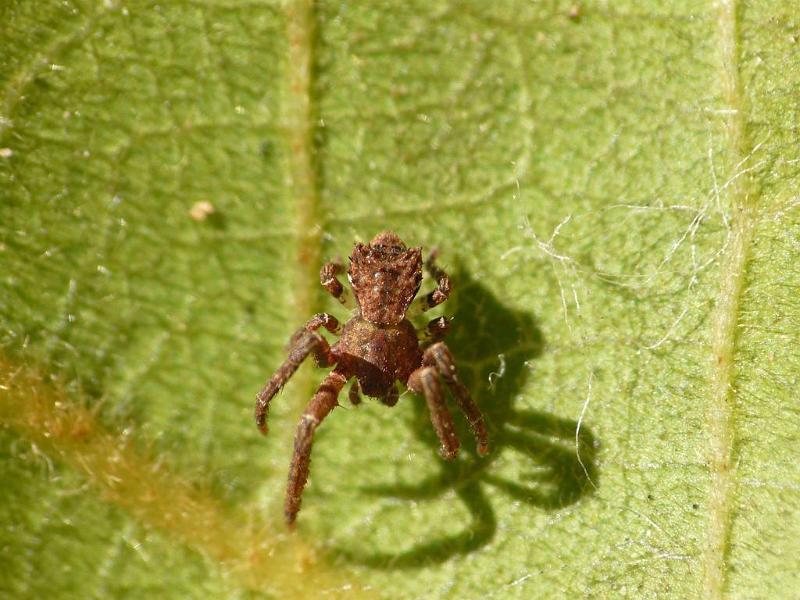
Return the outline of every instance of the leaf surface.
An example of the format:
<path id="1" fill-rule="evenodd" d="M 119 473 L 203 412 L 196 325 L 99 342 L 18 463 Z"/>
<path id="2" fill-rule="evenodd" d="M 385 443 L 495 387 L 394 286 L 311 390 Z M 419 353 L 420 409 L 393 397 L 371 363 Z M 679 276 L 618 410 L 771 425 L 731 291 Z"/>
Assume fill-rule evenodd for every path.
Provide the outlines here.
<path id="1" fill-rule="evenodd" d="M 0 360 L 1 474 L 0 591 L 11 596 L 307 597 L 312 589 L 347 597 L 778 597 L 798 584 L 800 477 L 796 455 L 800 417 L 796 406 L 800 211 L 797 194 L 798 32 L 793 3 L 473 2 L 336 3 L 110 2 L 6 2 L 0 9 Z M 448 343 L 490 425 L 493 453 L 479 460 L 463 419 L 457 418 L 463 453 L 453 464 L 440 460 L 423 400 L 407 393 L 393 410 L 374 402 L 338 408 L 320 429 L 297 535 L 288 535 L 280 520 L 294 425 L 322 372 L 305 366 L 272 405 L 269 437 L 258 436 L 251 415 L 254 394 L 283 358 L 290 333 L 317 310 L 347 315 L 317 288 L 318 266 L 386 228 L 438 255 L 453 278 L 453 296 L 436 314 L 454 315 Z"/>

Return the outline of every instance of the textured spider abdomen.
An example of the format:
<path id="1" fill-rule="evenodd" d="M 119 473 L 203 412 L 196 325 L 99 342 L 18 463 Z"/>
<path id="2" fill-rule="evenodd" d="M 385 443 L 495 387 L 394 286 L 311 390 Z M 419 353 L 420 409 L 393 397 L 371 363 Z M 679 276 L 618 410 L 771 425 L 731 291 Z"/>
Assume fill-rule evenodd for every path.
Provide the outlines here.
<path id="1" fill-rule="evenodd" d="M 405 319 L 396 325 L 380 326 L 359 317 L 355 317 L 346 323 L 339 341 L 331 349 L 336 357 L 339 369 L 357 378 L 362 391 L 365 395 L 375 397 L 385 397 L 396 379 L 405 383 L 413 370 L 419 366 L 422 356 L 415 329 L 411 322 Z"/>
<path id="2" fill-rule="evenodd" d="M 408 307 L 418 291 L 422 280 L 422 269 L 421 248 L 408 248 L 396 235 L 389 232 L 384 232 L 376 236 L 370 244 L 356 244 L 351 255 L 348 274 L 362 317 L 366 320 L 379 325 L 387 326 L 400 324 Z"/>

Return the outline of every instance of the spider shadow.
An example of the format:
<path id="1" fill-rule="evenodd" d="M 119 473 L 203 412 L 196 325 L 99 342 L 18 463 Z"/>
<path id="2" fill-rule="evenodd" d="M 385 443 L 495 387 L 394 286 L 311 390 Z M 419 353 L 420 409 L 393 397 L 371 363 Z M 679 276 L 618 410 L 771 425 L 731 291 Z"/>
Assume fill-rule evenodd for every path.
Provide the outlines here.
<path id="1" fill-rule="evenodd" d="M 336 548 L 333 553 L 348 561 L 382 569 L 411 569 L 444 562 L 453 556 L 471 553 L 489 543 L 496 533 L 497 520 L 486 488 L 493 488 L 513 499 L 547 510 L 556 510 L 574 503 L 597 488 L 596 441 L 590 430 L 582 424 L 576 443 L 577 422 L 514 405 L 531 372 L 528 362 L 542 354 L 544 342 L 541 332 L 531 314 L 504 306 L 486 286 L 465 274 L 462 269 L 452 277 L 456 293 L 447 304 L 454 318 L 446 341 L 454 354 L 461 378 L 479 405 L 487 421 L 492 449 L 488 456 L 481 458 L 476 454 L 474 438 L 452 402 L 452 408 L 462 446 L 459 459 L 445 462 L 438 455 L 439 443 L 432 429 L 425 402 L 418 398 L 415 404 L 414 431 L 431 448 L 432 458 L 439 466 L 439 473 L 416 484 L 381 485 L 361 488 L 367 494 L 416 501 L 434 501 L 452 491 L 470 514 L 471 522 L 462 532 L 419 544 L 400 552 L 359 553 L 347 548 Z M 500 458 L 512 452 L 522 454 L 524 467 L 510 477 L 498 471 L 508 468 Z"/>

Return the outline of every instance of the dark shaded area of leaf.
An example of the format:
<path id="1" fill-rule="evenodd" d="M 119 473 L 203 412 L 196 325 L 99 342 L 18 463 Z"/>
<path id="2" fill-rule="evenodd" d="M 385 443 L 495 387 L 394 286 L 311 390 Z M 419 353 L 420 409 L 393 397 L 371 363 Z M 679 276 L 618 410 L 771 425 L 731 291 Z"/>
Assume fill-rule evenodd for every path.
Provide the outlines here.
<path id="1" fill-rule="evenodd" d="M 440 466 L 440 474 L 416 485 L 371 486 L 362 488 L 366 493 L 410 500 L 433 500 L 452 490 L 471 515 L 472 521 L 468 528 L 454 535 L 422 543 L 400 553 L 373 553 L 366 556 L 351 548 L 338 548 L 333 552 L 348 561 L 384 569 L 417 568 L 445 561 L 456 555 L 473 552 L 491 541 L 496 531 L 497 519 L 486 489 L 493 486 L 515 499 L 546 510 L 556 510 L 576 502 L 596 489 L 598 482 L 596 459 L 597 441 L 590 429 L 581 425 L 576 442 L 577 422 L 543 412 L 515 408 L 514 400 L 523 388 L 529 374 L 528 361 L 540 356 L 544 348 L 543 335 L 532 315 L 506 307 L 489 288 L 461 270 L 452 277 L 456 291 L 454 319 L 448 342 L 460 367 L 460 376 L 482 409 L 490 428 L 492 451 L 488 457 L 479 458 L 463 418 L 457 418 L 458 433 L 463 445 L 459 459 L 451 462 L 442 461 L 437 453 L 439 443 L 430 426 L 424 403 L 418 403 L 415 434 L 426 442 Z M 495 462 L 507 452 L 517 452 L 525 457 L 529 468 L 513 480 L 495 474 Z M 498 358 L 502 367 L 495 373 Z"/>

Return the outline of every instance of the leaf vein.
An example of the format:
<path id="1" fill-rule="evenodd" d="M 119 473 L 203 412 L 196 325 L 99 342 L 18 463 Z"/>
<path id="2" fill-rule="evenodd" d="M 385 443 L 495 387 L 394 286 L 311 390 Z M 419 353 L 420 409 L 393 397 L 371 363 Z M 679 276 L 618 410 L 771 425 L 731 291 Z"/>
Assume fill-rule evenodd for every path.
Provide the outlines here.
<path id="1" fill-rule="evenodd" d="M 735 442 L 735 367 L 737 328 L 751 243 L 757 219 L 755 204 L 756 191 L 753 182 L 753 168 L 748 166 L 755 150 L 747 136 L 745 102 L 740 83 L 738 47 L 738 9 L 736 0 L 723 0 L 719 5 L 718 33 L 723 97 L 729 109 L 724 115 L 724 127 L 728 145 L 731 174 L 727 191 L 731 210 L 729 247 L 722 260 L 720 285 L 712 318 L 711 343 L 713 360 L 710 385 L 710 399 L 707 415 L 709 437 L 708 460 L 710 475 L 709 517 L 705 549 L 703 589 L 705 598 L 718 599 L 724 598 L 726 583 L 726 562 L 729 546 L 736 477 L 733 455 Z"/>

